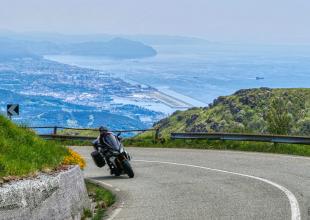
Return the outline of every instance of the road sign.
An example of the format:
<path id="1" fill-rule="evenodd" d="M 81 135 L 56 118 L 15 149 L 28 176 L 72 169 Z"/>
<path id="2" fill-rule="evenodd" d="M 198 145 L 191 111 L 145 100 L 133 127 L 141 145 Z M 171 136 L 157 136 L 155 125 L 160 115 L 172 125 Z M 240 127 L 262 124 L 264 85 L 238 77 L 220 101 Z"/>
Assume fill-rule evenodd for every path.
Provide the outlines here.
<path id="1" fill-rule="evenodd" d="M 20 115 L 19 114 L 19 105 L 17 104 L 8 104 L 7 107 L 7 114 L 9 117 L 14 116 Z"/>

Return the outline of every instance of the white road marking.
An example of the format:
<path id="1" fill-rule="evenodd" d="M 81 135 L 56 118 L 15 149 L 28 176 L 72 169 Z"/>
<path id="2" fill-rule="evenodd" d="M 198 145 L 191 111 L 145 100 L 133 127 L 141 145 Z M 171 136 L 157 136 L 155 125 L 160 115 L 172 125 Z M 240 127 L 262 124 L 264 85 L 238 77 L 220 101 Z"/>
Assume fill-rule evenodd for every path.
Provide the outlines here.
<path id="1" fill-rule="evenodd" d="M 100 180 L 99 179 L 100 184 L 101 182 L 102 184 L 107 186 L 113 188 L 113 185 L 107 183 Z"/>
<path id="2" fill-rule="evenodd" d="M 114 212 L 112 214 L 107 220 L 112 220 L 119 214 L 122 209 L 124 205 L 124 202 L 122 202 L 120 206 L 114 210 Z"/>
<path id="3" fill-rule="evenodd" d="M 237 151 L 221 150 L 223 151 L 217 150 L 206 150 L 209 151 L 213 152 L 211 151 L 219 152 L 223 154 L 234 154 L 250 156 L 257 156 L 272 157 L 276 157 L 280 159 L 283 157 L 284 158 L 295 159 L 310 160 L 310 157 L 304 156 L 297 156 L 299 155 L 294 156 L 283 154 L 266 153 L 262 152 L 245 152 Z"/>
<path id="4" fill-rule="evenodd" d="M 115 188 L 115 191 L 120 192 L 121 190 L 119 188 Z"/>
<path id="5" fill-rule="evenodd" d="M 291 192 L 286 188 L 276 183 L 269 180 L 263 178 L 245 174 L 234 172 L 223 170 L 211 168 L 200 166 L 195 165 L 178 163 L 162 161 L 158 161 L 138 160 L 132 160 L 136 162 L 156 163 L 166 164 L 191 167 L 203 169 L 213 171 L 219 172 L 246 177 L 261 181 L 271 185 L 277 188 L 286 194 L 287 197 L 290 203 L 291 211 L 291 220 L 301 220 L 301 217 L 299 205 L 297 200 L 293 193 Z"/>

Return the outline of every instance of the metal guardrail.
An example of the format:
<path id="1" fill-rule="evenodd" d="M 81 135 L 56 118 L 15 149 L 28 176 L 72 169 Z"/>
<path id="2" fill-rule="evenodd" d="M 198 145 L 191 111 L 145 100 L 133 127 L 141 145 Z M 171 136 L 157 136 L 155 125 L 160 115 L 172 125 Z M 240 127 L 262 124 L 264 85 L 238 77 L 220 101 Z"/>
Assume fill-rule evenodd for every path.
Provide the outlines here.
<path id="1" fill-rule="evenodd" d="M 39 136 L 42 138 L 49 140 L 70 140 L 87 141 L 91 141 L 96 139 L 98 137 L 84 136 L 80 136 L 66 135 L 62 135 L 46 134 L 40 134 Z"/>
<path id="2" fill-rule="evenodd" d="M 57 134 L 58 129 L 67 130 L 77 130 L 94 131 L 98 131 L 98 128 L 75 128 L 69 127 L 51 126 L 37 126 L 33 127 L 29 127 L 27 128 L 34 129 L 53 129 L 53 134 Z M 119 132 L 123 133 L 128 132 L 140 132 L 151 131 L 155 131 L 158 129 L 135 129 L 131 130 L 111 130 L 111 132 Z"/>
<path id="3" fill-rule="evenodd" d="M 218 140 L 245 141 L 265 142 L 278 143 L 299 144 L 305 144 L 310 145 L 310 137 L 298 136 L 275 135 L 254 134 L 250 134 L 228 133 L 204 133 L 196 132 L 194 133 L 171 133 L 171 139 L 203 139 L 214 140 Z"/>
<path id="4" fill-rule="evenodd" d="M 300 136 L 275 135 L 261 134 L 252 134 L 230 133 L 215 133 L 195 132 L 190 133 L 171 133 L 171 139 L 198 139 L 219 140 L 226 141 L 224 140 L 239 141 L 248 141 L 263 142 L 280 143 L 297 144 L 301 144 L 310 145 L 310 137 Z M 34 127 L 28 127 L 31 129 L 53 129 L 53 132 L 50 134 L 39 134 L 39 136 L 45 139 L 71 140 L 91 141 L 97 137 L 91 136 L 65 135 L 57 134 L 59 129 L 64 130 L 83 130 L 98 131 L 98 128 L 75 128 L 69 127 L 47 126 L 38 126 Z M 156 142 L 159 140 L 159 129 L 135 129 L 131 130 L 111 130 L 111 132 L 118 132 L 123 133 L 138 132 L 155 131 L 155 135 L 154 138 Z"/>
<path id="5" fill-rule="evenodd" d="M 68 127 L 50 126 L 37 126 L 33 127 L 29 127 L 27 128 L 34 129 L 53 129 L 51 134 L 39 134 L 40 137 L 51 140 L 51 139 L 64 140 L 74 140 L 89 141 L 93 140 L 98 137 L 90 136 L 66 135 L 58 134 L 57 134 L 59 130 L 71 130 L 84 131 L 98 131 L 98 128 L 76 128 Z M 134 129 L 132 130 L 111 130 L 111 132 L 120 133 L 142 132 L 151 131 L 155 131 L 155 135 L 154 138 L 156 142 L 159 138 L 159 129 Z"/>

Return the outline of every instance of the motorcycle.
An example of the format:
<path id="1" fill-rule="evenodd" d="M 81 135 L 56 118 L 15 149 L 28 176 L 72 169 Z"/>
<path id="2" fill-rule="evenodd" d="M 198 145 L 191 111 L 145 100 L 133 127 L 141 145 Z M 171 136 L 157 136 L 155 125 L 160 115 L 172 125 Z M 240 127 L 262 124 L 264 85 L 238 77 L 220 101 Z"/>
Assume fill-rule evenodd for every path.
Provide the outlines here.
<path id="1" fill-rule="evenodd" d="M 110 133 L 104 138 L 105 145 L 100 144 L 99 137 L 93 142 L 93 146 L 95 150 L 91 155 L 96 165 L 100 168 L 108 164 L 110 171 L 111 175 L 119 176 L 123 174 L 127 174 L 130 178 L 134 178 L 134 173 L 132 168 L 129 162 L 131 160 L 130 156 L 125 149 L 121 141 L 120 133 L 116 136 Z"/>

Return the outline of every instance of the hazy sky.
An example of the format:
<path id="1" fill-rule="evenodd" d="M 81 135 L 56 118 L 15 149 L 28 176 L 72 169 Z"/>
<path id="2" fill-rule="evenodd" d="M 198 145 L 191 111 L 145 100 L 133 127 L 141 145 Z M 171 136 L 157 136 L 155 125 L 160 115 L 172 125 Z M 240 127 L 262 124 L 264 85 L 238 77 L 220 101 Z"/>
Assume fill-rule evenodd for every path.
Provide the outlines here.
<path id="1" fill-rule="evenodd" d="M 0 30 L 53 32 L 68 33 L 100 33 L 123 34 L 157 34 L 199 36 L 210 40 L 229 41 L 266 42 L 310 43 L 310 0 L 0 0 Z"/>

